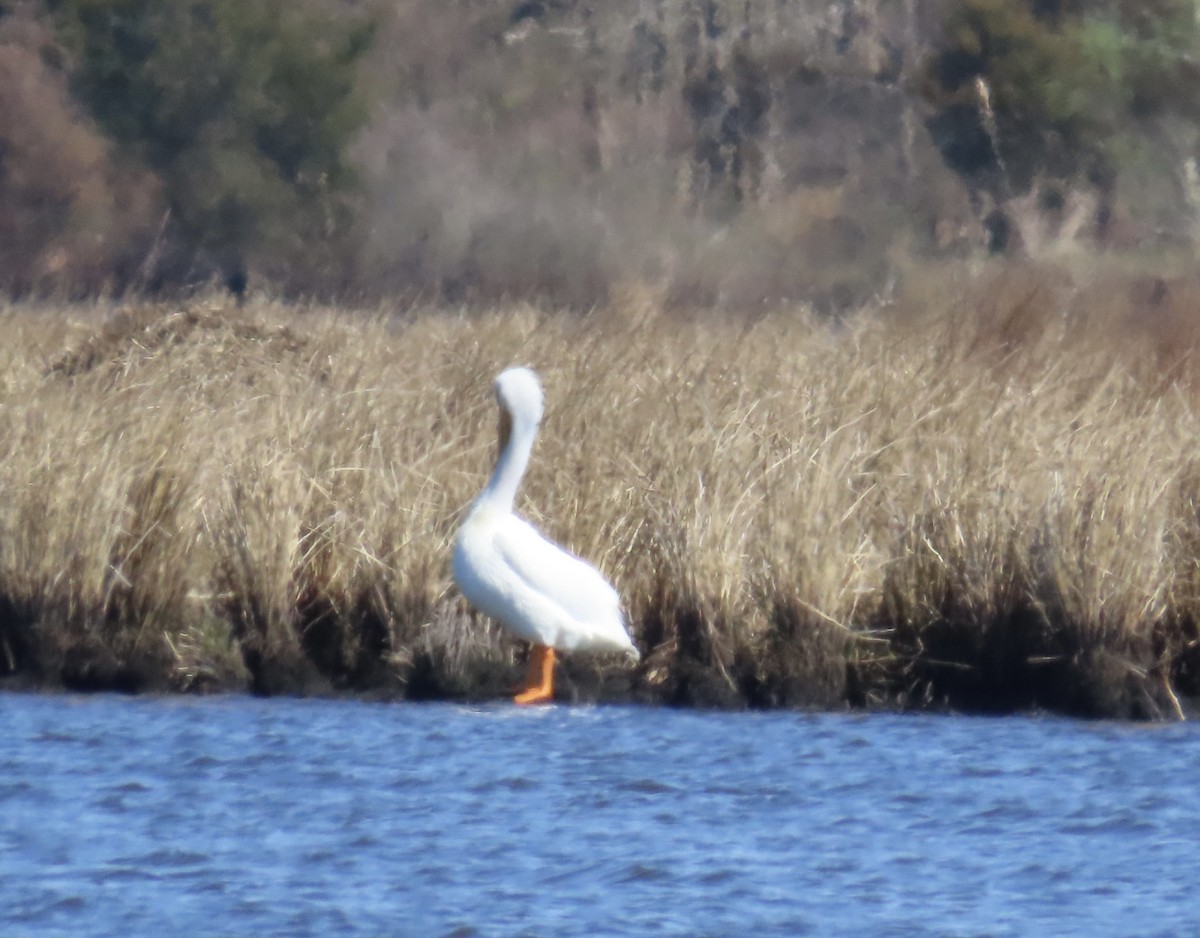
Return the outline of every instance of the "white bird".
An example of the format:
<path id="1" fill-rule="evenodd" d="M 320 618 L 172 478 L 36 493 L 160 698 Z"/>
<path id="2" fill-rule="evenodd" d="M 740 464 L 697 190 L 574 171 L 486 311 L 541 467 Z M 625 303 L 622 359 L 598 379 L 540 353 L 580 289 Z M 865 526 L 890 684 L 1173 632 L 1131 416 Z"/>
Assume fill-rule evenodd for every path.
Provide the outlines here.
<path id="1" fill-rule="evenodd" d="M 543 394 L 536 375 L 525 367 L 506 369 L 494 382 L 499 411 L 499 456 L 489 482 L 473 503 L 457 535 L 453 561 L 454 580 L 472 606 L 497 620 L 517 638 L 533 643 L 526 686 L 514 699 L 516 703 L 536 703 L 552 700 L 555 651 L 622 651 L 637 661 L 639 654 L 626 631 L 617 592 L 594 567 L 546 539 L 529 523 L 514 513 L 514 499 L 527 466 L 543 412 Z"/>

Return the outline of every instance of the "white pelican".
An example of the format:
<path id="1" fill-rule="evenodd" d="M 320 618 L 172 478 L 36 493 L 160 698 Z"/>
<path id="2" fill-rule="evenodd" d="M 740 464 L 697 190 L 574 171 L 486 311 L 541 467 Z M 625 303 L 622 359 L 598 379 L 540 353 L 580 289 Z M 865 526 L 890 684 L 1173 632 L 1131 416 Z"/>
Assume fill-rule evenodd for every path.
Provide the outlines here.
<path id="1" fill-rule="evenodd" d="M 514 513 L 514 499 L 528 463 L 543 410 L 543 394 L 536 375 L 525 367 L 506 369 L 494 382 L 499 410 L 499 456 L 489 482 L 473 503 L 457 535 L 453 561 L 453 577 L 466 598 L 474 607 L 497 620 L 518 638 L 533 643 L 526 686 L 513 700 L 521 704 L 551 701 L 556 650 L 622 651 L 636 660 L 640 656 L 625 629 L 618 594 L 594 567 L 544 538 L 534 527 Z"/>

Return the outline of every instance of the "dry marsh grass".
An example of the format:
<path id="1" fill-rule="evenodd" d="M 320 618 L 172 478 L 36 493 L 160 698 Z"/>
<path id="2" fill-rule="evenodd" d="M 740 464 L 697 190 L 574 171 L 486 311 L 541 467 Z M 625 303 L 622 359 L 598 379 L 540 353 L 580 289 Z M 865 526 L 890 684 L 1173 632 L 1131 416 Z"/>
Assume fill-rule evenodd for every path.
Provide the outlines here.
<path id="1" fill-rule="evenodd" d="M 8 308 L 0 320 L 0 671 L 16 682 L 135 689 L 249 688 L 261 693 L 350 691 L 413 697 L 497 697 L 518 683 L 523 649 L 466 607 L 450 582 L 448 558 L 458 518 L 484 481 L 494 454 L 493 375 L 514 362 L 541 373 L 549 406 L 520 505 L 548 534 L 593 560 L 617 583 L 645 659 L 634 672 L 609 659 L 568 658 L 563 692 L 576 698 L 728 706 L 1049 708 L 1068 713 L 1158 718 L 1180 716 L 1200 690 L 1200 458 L 1191 337 L 1146 320 L 1136 290 L 1100 304 L 1078 285 L 1005 271 L 937 303 L 911 295 L 836 325 L 790 310 L 738 321 L 666 312 L 655 297 L 632 289 L 584 317 L 520 306 L 484 311 L 411 310 L 365 314 L 254 303 L 240 310 L 219 300 L 115 310 Z"/>

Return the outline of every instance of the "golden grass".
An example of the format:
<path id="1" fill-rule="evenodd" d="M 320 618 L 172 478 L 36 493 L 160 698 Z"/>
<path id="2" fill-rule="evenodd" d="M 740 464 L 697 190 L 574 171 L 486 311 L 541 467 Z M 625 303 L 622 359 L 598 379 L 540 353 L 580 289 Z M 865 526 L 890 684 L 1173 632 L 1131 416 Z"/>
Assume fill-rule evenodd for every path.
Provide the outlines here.
<path id="1" fill-rule="evenodd" d="M 622 593 L 644 661 L 634 673 L 609 659 L 568 658 L 563 687 L 579 698 L 705 705 L 1046 707 L 1077 714 L 1179 716 L 1179 698 L 1200 693 L 1196 639 L 1200 607 L 1200 422 L 1183 312 L 1160 312 L 1153 328 L 1135 287 L 1090 292 L 1073 281 L 1009 270 L 936 301 L 910 298 L 835 326 L 791 310 L 738 321 L 665 312 L 655 297 L 633 290 L 584 317 L 523 308 L 352 313 L 258 302 L 240 310 L 217 299 L 116 311 L 10 308 L 0 320 L 0 670 L 14 679 L 81 687 L 176 688 L 249 687 L 261 692 L 362 691 L 409 696 L 499 696 L 518 682 L 521 648 L 467 608 L 450 581 L 448 558 L 457 521 L 484 481 L 494 454 L 493 375 L 514 362 L 534 366 L 545 382 L 548 411 L 520 503 L 533 522 L 601 567 Z M 1187 304 L 1187 285 L 1173 285 L 1168 302 Z"/>

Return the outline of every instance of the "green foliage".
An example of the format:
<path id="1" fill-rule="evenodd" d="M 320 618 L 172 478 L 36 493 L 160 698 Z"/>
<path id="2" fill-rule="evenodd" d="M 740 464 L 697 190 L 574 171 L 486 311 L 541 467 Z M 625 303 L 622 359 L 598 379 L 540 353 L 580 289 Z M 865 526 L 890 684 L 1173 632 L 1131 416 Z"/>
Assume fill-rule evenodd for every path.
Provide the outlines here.
<path id="1" fill-rule="evenodd" d="M 1122 0 L 1118 5 L 1117 21 L 1123 34 L 1122 53 L 1130 112 L 1135 118 L 1142 119 L 1172 113 L 1193 121 L 1200 118 L 1200 67 L 1196 58 L 1200 53 L 1200 29 L 1194 4 L 1189 0 L 1149 0 L 1145 2 Z"/>
<path id="2" fill-rule="evenodd" d="M 1192 4 L 1186 0 L 1159 0 L 1149 3 L 1121 0 L 1098 11 L 1086 4 L 1040 3 L 1035 0 L 972 0 L 952 6 L 945 22 L 942 44 L 926 63 L 921 91 L 938 110 L 929 126 L 948 164 L 977 184 L 1026 191 L 1037 178 L 1068 180 L 1084 176 L 1102 188 L 1109 187 L 1121 162 L 1136 159 L 1143 143 L 1152 136 L 1147 123 L 1159 119 L 1200 117 L 1200 87 L 1196 81 L 1196 54 L 1200 49 L 1200 37 Z"/>
<path id="3" fill-rule="evenodd" d="M 344 208 L 338 197 L 353 188 L 354 178 L 343 153 L 366 118 L 365 105 L 355 91 L 356 66 L 371 37 L 371 24 L 332 7 L 276 0 L 60 0 L 53 4 L 62 40 L 73 60 L 72 84 L 75 94 L 123 149 L 161 177 L 176 232 L 188 246 L 226 257 L 258 252 L 272 258 L 286 255 L 307 239 L 329 237 L 345 225 Z"/>
<path id="4" fill-rule="evenodd" d="M 1096 116 L 1086 103 L 1090 67 L 1072 36 L 1038 17 L 1024 0 L 970 0 L 952 9 L 946 22 L 944 44 L 927 65 L 923 93 L 939 110 L 930 127 L 948 163 L 958 171 L 986 184 L 999 185 L 999 173 L 1006 172 L 1005 184 L 1023 191 L 1040 171 L 1067 177 L 1095 153 L 1089 152 Z M 986 86 L 986 101 L 980 79 Z"/>

